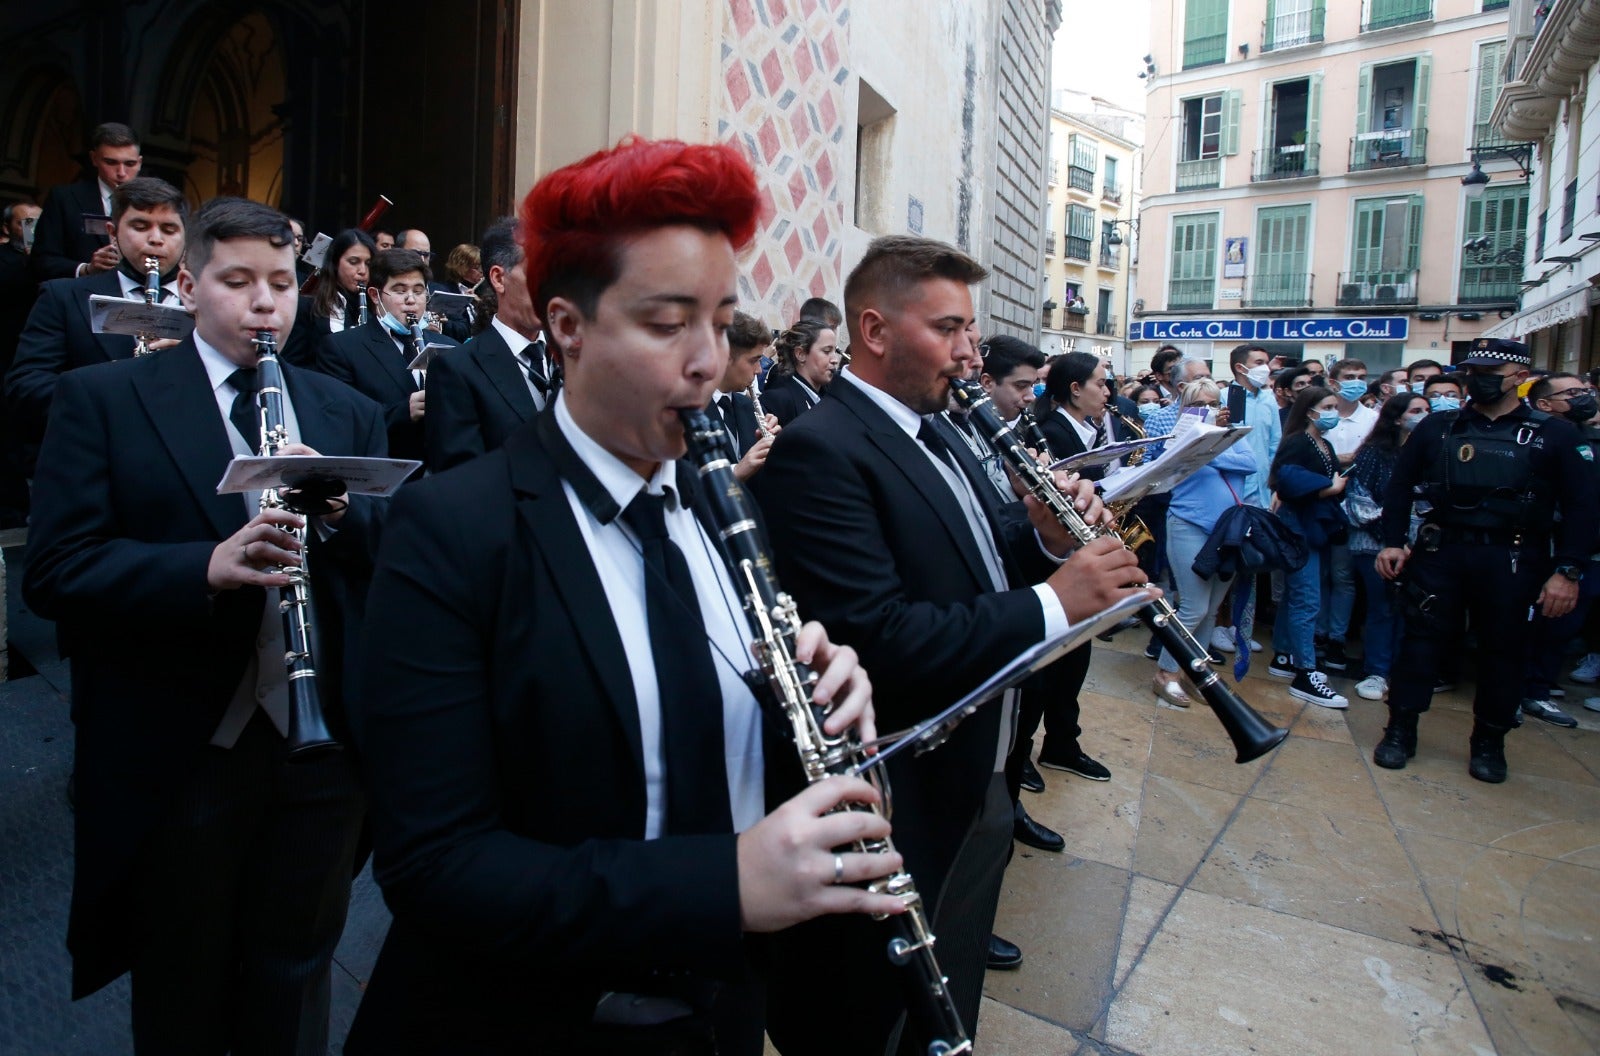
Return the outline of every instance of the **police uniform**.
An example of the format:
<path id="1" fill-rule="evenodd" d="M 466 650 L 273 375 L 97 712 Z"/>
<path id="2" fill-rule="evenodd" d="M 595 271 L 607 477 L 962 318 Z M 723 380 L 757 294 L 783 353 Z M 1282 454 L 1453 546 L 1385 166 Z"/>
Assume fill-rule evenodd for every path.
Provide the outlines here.
<path id="1" fill-rule="evenodd" d="M 1378 765 L 1398 769 L 1415 753 L 1417 716 L 1427 709 L 1445 651 L 1451 646 L 1456 614 L 1467 611 L 1480 643 L 1470 770 L 1474 777 L 1490 781 L 1504 780 L 1503 736 L 1516 723 L 1532 607 L 1554 569 L 1576 581 L 1593 548 L 1599 508 L 1579 446 L 1579 432 L 1571 423 L 1520 404 L 1494 420 L 1470 406 L 1426 416 L 1401 450 L 1385 499 L 1382 525 L 1385 548 L 1404 547 L 1414 500 L 1430 504 L 1402 574 L 1400 596 L 1406 625 L 1389 695 L 1390 724 L 1373 757 Z M 1463 366 L 1531 365 L 1526 346 L 1511 340 L 1479 339 Z"/>

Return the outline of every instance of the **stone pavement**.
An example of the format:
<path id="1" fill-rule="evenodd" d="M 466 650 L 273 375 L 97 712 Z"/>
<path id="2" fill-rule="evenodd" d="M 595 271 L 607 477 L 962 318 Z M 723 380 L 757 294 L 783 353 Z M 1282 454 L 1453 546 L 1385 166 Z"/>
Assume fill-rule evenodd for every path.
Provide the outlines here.
<path id="1" fill-rule="evenodd" d="M 1098 646 L 1084 703 L 1085 748 L 1114 772 L 1106 784 L 1046 770 L 1047 792 L 1026 799 L 1032 814 L 1067 837 L 1065 855 L 1020 849 L 1008 872 L 997 930 L 1025 948 L 1023 969 L 989 976 L 978 1051 L 1009 1056 L 1263 1054 L 1574 1054 L 1600 1051 L 1600 908 L 1600 717 L 1573 706 L 1586 728 L 1571 732 L 1531 723 L 1509 739 L 1511 779 L 1497 788 L 1476 783 L 1464 771 L 1470 709 L 1461 695 L 1442 697 L 1423 721 L 1420 754 L 1404 772 L 1375 770 L 1369 756 L 1383 726 L 1383 706 L 1354 699 L 1347 715 L 1293 701 L 1280 682 L 1251 674 L 1243 695 L 1292 736 L 1269 758 L 1240 767 L 1208 708 L 1183 712 L 1154 706 L 1141 632 L 1125 632 L 1113 646 Z M 21 608 L 14 574 L 9 592 L 13 679 L 0 684 L 0 1052 L 9 1056 L 123 1056 L 128 1053 L 126 979 L 79 1003 L 68 1001 L 69 963 L 63 943 L 70 883 L 71 817 L 62 794 L 71 765 L 65 665 L 55 658 L 53 630 Z M 362 874 L 336 961 L 333 1037 L 342 1040 L 388 922 L 369 874 Z M 5 551 L 14 573 L 21 555 Z"/>

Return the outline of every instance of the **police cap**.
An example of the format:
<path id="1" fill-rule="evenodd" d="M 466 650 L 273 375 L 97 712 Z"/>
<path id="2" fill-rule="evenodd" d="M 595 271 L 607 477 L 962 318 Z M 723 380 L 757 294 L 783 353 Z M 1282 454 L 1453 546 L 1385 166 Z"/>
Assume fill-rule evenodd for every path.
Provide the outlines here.
<path id="1" fill-rule="evenodd" d="M 1494 366 L 1509 363 L 1522 367 L 1532 367 L 1532 359 L 1526 344 L 1508 339 L 1481 338 L 1474 341 L 1469 354 L 1459 365 L 1466 366 L 1479 365 Z"/>

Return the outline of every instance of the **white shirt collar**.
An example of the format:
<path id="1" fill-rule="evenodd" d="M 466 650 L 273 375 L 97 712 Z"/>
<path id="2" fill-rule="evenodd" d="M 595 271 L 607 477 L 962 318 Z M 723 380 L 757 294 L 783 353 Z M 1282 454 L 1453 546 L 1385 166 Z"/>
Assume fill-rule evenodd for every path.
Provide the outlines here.
<path id="1" fill-rule="evenodd" d="M 819 402 L 821 398 L 820 394 L 796 373 L 792 375 L 794 379 L 802 388 L 813 405 Z"/>
<path id="2" fill-rule="evenodd" d="M 520 358 L 525 350 L 534 342 L 530 339 L 503 322 L 497 314 L 491 317 L 491 324 L 504 340 L 514 355 Z"/>
<path id="3" fill-rule="evenodd" d="M 107 206 L 107 214 L 109 217 L 110 211 L 110 200 L 114 190 L 104 182 L 104 180 L 97 177 L 96 182 L 98 186 L 101 202 Z"/>
<path id="4" fill-rule="evenodd" d="M 212 346 L 195 330 L 192 335 L 201 361 L 206 370 L 213 392 L 229 382 L 229 377 L 241 367 L 230 360 L 219 350 Z"/>
<path id="5" fill-rule="evenodd" d="M 618 506 L 625 509 L 644 485 L 653 493 L 666 495 L 668 513 L 680 508 L 676 488 L 676 461 L 663 461 L 649 481 L 641 481 L 639 474 L 585 433 L 576 423 L 565 403 L 565 389 L 556 397 L 555 412 L 557 425 L 580 460 L 587 467 Z"/>
<path id="6" fill-rule="evenodd" d="M 142 301 L 144 288 L 143 284 L 135 280 L 119 269 L 115 271 L 121 284 L 124 298 Z M 173 300 L 177 300 L 176 280 L 170 283 L 162 283 L 163 296 L 161 300 L 164 302 L 167 294 L 171 295 Z"/>
<path id="7" fill-rule="evenodd" d="M 845 367 L 836 375 L 836 379 L 845 378 L 857 387 L 877 406 L 882 410 L 909 436 L 914 439 L 918 436 L 924 419 L 905 404 L 855 375 L 849 367 Z"/>

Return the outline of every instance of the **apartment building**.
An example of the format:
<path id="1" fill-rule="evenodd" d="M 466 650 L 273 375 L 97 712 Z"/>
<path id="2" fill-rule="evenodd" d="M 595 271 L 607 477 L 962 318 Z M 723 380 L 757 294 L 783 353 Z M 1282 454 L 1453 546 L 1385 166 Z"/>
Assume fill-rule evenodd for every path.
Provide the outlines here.
<path id="1" fill-rule="evenodd" d="M 1508 79 L 1493 114 L 1493 123 L 1510 146 L 1508 152 L 1532 168 L 1526 256 L 1520 312 L 1491 329 L 1493 336 L 1513 337 L 1531 344 L 1537 366 L 1579 373 L 1600 364 L 1592 315 L 1595 288 L 1600 282 L 1600 215 L 1600 162 L 1596 161 L 1600 127 L 1584 117 L 1595 107 L 1596 80 L 1600 70 L 1600 8 L 1592 4 L 1511 0 L 1505 49 Z"/>
<path id="2" fill-rule="evenodd" d="M 1138 166 L 1143 124 L 1142 116 L 1082 92 L 1060 89 L 1053 93 L 1049 135 L 1048 192 L 1041 346 L 1047 354 L 1081 351 L 1110 356 L 1119 374 L 1128 370 L 1127 322 L 1132 275 L 1137 265 L 1136 245 L 1132 237 L 1132 220 L 1138 213 Z"/>
<path id="3" fill-rule="evenodd" d="M 1332 360 L 1353 354 L 1377 369 L 1423 359 L 1458 359 L 1471 341 L 1516 311 L 1528 213 L 1528 181 L 1491 118 L 1504 82 L 1508 43 L 1506 0 L 1153 0 L 1143 204 L 1138 221 L 1145 263 L 1137 278 L 1130 335 L 1140 362 L 1168 341 L 1201 355 L 1215 356 L 1246 340 L 1263 341 L 1288 354 Z"/>

